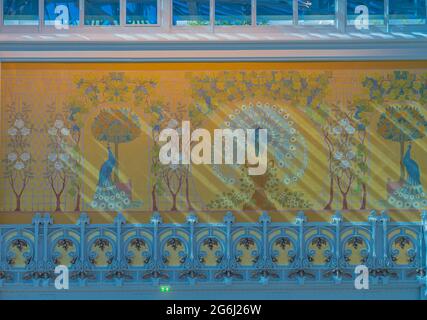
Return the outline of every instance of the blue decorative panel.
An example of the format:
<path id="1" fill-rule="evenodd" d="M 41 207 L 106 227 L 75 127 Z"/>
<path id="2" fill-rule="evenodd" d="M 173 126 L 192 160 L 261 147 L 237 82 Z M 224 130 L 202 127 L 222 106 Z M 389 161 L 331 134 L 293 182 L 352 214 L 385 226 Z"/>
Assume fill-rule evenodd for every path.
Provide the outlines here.
<path id="1" fill-rule="evenodd" d="M 95 288 L 110 292 L 137 287 L 143 290 L 162 283 L 177 286 L 229 285 L 221 289 L 225 293 L 232 287 L 251 287 L 255 293 L 268 283 L 272 286 L 280 284 L 284 288 L 319 290 L 344 288 L 346 293 L 357 292 L 353 286 L 355 266 L 363 264 L 369 268 L 371 284 L 384 293 L 391 287 L 411 287 L 420 289 L 421 297 L 425 297 L 426 274 L 427 212 L 422 213 L 421 222 L 403 223 L 391 222 L 386 212 L 379 214 L 372 212 L 367 222 L 346 222 L 339 212 L 333 216 L 331 222 L 310 222 L 301 211 L 293 222 L 285 223 L 272 222 L 267 212 L 261 215 L 257 223 L 238 223 L 231 213 L 226 214 L 221 223 L 199 223 L 196 214 L 189 213 L 185 223 L 163 223 L 160 214 L 154 213 L 149 224 L 128 224 L 123 215 L 119 213 L 112 224 L 91 224 L 88 215 L 83 213 L 75 225 L 55 224 L 49 214 L 36 214 L 29 225 L 0 225 L 0 287 L 10 292 L 19 291 L 29 294 L 39 288 L 58 293 L 53 286 L 55 266 L 60 264 L 70 267 L 70 293 L 77 289 L 83 292 Z"/>

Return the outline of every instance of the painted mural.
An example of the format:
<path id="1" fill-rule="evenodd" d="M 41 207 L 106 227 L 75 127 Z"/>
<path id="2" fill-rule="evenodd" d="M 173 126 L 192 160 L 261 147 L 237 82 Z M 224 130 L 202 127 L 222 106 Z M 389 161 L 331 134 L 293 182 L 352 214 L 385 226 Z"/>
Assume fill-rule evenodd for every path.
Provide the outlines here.
<path id="1" fill-rule="evenodd" d="M 145 64 L 21 64 L 1 63 L 1 131 L 0 212 L 86 212 L 133 211 L 150 214 L 154 211 L 174 213 L 196 210 L 210 212 L 233 210 L 247 212 L 262 210 L 277 211 L 307 209 L 314 210 L 427 209 L 426 185 L 427 115 L 427 64 L 423 62 L 383 62 L 379 63 L 295 63 Z M 190 121 L 192 128 L 268 129 L 268 169 L 264 175 L 252 176 L 247 173 L 248 164 L 230 165 L 164 165 L 159 161 L 160 133 L 165 127 L 180 130 L 183 121 Z"/>

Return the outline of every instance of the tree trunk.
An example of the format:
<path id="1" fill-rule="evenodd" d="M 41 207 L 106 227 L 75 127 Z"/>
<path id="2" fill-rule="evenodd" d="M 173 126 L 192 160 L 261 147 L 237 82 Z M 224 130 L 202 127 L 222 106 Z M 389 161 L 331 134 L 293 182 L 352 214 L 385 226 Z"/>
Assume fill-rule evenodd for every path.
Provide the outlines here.
<path id="1" fill-rule="evenodd" d="M 158 211 L 156 195 L 156 189 L 157 185 L 155 183 L 153 186 L 151 196 L 152 194 L 152 210 L 154 211 Z"/>
<path id="2" fill-rule="evenodd" d="M 185 189 L 186 194 L 186 198 L 187 206 L 189 211 L 193 209 L 190 198 L 189 189 L 189 167 L 188 170 L 186 172 L 185 182 L 186 184 L 186 191 Z"/>
<path id="3" fill-rule="evenodd" d="M 172 206 L 171 211 L 177 211 L 177 194 L 172 194 Z"/>
<path id="4" fill-rule="evenodd" d="M 326 210 L 330 210 L 332 209 L 332 205 L 334 198 L 334 179 L 332 174 L 331 173 L 330 181 L 329 200 L 327 204 L 324 209 Z"/>
<path id="5" fill-rule="evenodd" d="M 116 162 L 114 174 L 114 182 L 117 183 L 119 182 L 119 144 L 117 143 L 114 144 L 115 152 L 115 156 Z"/>
<path id="6" fill-rule="evenodd" d="M 347 210 L 348 208 L 347 193 L 342 193 L 343 200 L 342 203 L 342 208 L 343 210 Z"/>
<path id="7" fill-rule="evenodd" d="M 16 207 L 15 212 L 20 212 L 21 210 L 21 195 L 17 195 L 16 198 Z"/>
<path id="8" fill-rule="evenodd" d="M 367 188 L 365 183 L 362 183 L 362 200 L 360 209 L 362 210 L 366 209 L 367 199 Z"/>
<path id="9" fill-rule="evenodd" d="M 81 211 L 80 210 L 80 204 L 81 200 L 80 187 L 79 187 L 77 191 L 77 195 L 76 204 L 74 211 L 77 212 Z"/>
<path id="10" fill-rule="evenodd" d="M 55 212 L 62 212 L 61 205 L 61 194 L 57 194 L 56 197 L 56 207 Z"/>
<path id="11" fill-rule="evenodd" d="M 403 138 L 401 142 L 400 140 L 400 182 L 403 182 L 405 179 L 405 167 L 403 162 L 404 152 L 404 143 Z"/>

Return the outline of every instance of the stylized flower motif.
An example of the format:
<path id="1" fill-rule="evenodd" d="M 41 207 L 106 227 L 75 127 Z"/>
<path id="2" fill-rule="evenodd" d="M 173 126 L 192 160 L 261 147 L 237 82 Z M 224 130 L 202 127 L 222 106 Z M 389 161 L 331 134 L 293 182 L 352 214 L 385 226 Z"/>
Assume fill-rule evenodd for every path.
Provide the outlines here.
<path id="1" fill-rule="evenodd" d="M 335 152 L 334 157 L 336 160 L 340 160 L 344 157 L 343 156 L 342 152 L 337 152 L 339 151 Z"/>
<path id="2" fill-rule="evenodd" d="M 172 129 L 177 127 L 178 125 L 178 123 L 176 119 L 171 119 L 168 123 L 168 128 L 172 128 Z"/>
<path id="3" fill-rule="evenodd" d="M 344 161 L 341 161 L 341 166 L 346 169 L 350 167 L 350 162 L 346 160 L 342 160 Z"/>
<path id="4" fill-rule="evenodd" d="M 61 153 L 59 156 L 60 160 L 64 162 L 68 162 L 69 158 L 69 155 L 64 153 Z"/>
<path id="5" fill-rule="evenodd" d="M 353 160 L 355 157 L 355 153 L 352 151 L 348 151 L 346 155 L 346 158 L 349 160 Z"/>
<path id="6" fill-rule="evenodd" d="M 55 121 L 54 126 L 58 129 L 62 129 L 64 127 L 64 123 L 63 121 L 58 119 L 58 120 Z"/>
<path id="7" fill-rule="evenodd" d="M 338 135 L 342 133 L 342 128 L 340 127 L 337 127 L 333 128 L 333 133 L 336 135 Z"/>
<path id="8" fill-rule="evenodd" d="M 346 132 L 349 134 L 354 134 L 355 132 L 355 128 L 351 126 L 346 126 L 348 127 L 345 127 Z"/>
<path id="9" fill-rule="evenodd" d="M 347 127 L 349 125 L 349 121 L 347 119 L 344 119 L 340 120 L 340 125 L 343 127 Z"/>
<path id="10" fill-rule="evenodd" d="M 21 135 L 26 136 L 30 134 L 31 130 L 28 128 L 25 127 L 21 129 Z"/>
<path id="11" fill-rule="evenodd" d="M 53 128 L 49 128 L 48 130 L 48 134 L 52 136 L 53 136 L 57 135 L 57 131 L 58 132 L 56 128 L 54 126 Z"/>
<path id="12" fill-rule="evenodd" d="M 21 154 L 20 159 L 25 162 L 29 160 L 30 160 L 31 156 L 30 155 L 28 152 L 25 152 Z"/>
<path id="13" fill-rule="evenodd" d="M 10 128 L 8 131 L 8 135 L 12 136 L 16 136 L 18 134 L 18 130 L 14 127 Z"/>
<path id="14" fill-rule="evenodd" d="M 17 154 L 15 153 L 9 153 L 8 156 L 8 160 L 12 162 L 16 161 L 17 159 Z"/>
<path id="15" fill-rule="evenodd" d="M 65 128 L 62 128 L 61 130 L 61 134 L 64 136 L 68 136 L 70 133 L 69 129 Z"/>
<path id="16" fill-rule="evenodd" d="M 25 122 L 21 119 L 19 118 L 15 120 L 14 126 L 19 129 L 21 129 L 25 126 Z"/>
<path id="17" fill-rule="evenodd" d="M 61 162 L 57 161 L 56 161 L 54 165 L 54 166 L 57 171 L 61 171 L 63 168 L 63 164 Z"/>
<path id="18" fill-rule="evenodd" d="M 53 162 L 56 161 L 57 157 L 58 156 L 54 153 L 52 153 L 48 155 L 48 160 Z"/>
<path id="19" fill-rule="evenodd" d="M 25 166 L 23 162 L 19 161 L 17 161 L 14 166 L 15 169 L 17 170 L 21 170 L 25 168 Z"/>

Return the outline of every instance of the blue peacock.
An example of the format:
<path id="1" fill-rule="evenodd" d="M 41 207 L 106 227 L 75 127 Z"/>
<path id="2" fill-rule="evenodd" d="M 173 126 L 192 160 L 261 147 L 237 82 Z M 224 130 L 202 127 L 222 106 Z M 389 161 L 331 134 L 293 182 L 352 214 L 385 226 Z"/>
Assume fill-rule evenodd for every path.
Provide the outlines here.
<path id="1" fill-rule="evenodd" d="M 112 179 L 112 173 L 116 165 L 116 159 L 113 154 L 109 146 L 108 147 L 108 158 L 103 164 L 100 169 L 98 182 L 95 194 L 91 205 L 93 209 L 102 210 L 120 210 L 137 207 L 141 205 L 140 201 L 131 201 L 130 197 L 131 196 L 124 191 L 119 189 Z"/>
<path id="2" fill-rule="evenodd" d="M 424 193 L 420 178 L 420 171 L 418 163 L 413 159 L 411 157 L 411 151 L 412 147 L 411 143 L 408 147 L 403 159 L 403 163 L 405 167 L 407 174 L 407 178 L 401 187 L 397 189 L 389 196 L 388 201 L 392 206 L 397 208 L 418 209 L 427 206 L 427 200 Z"/>

